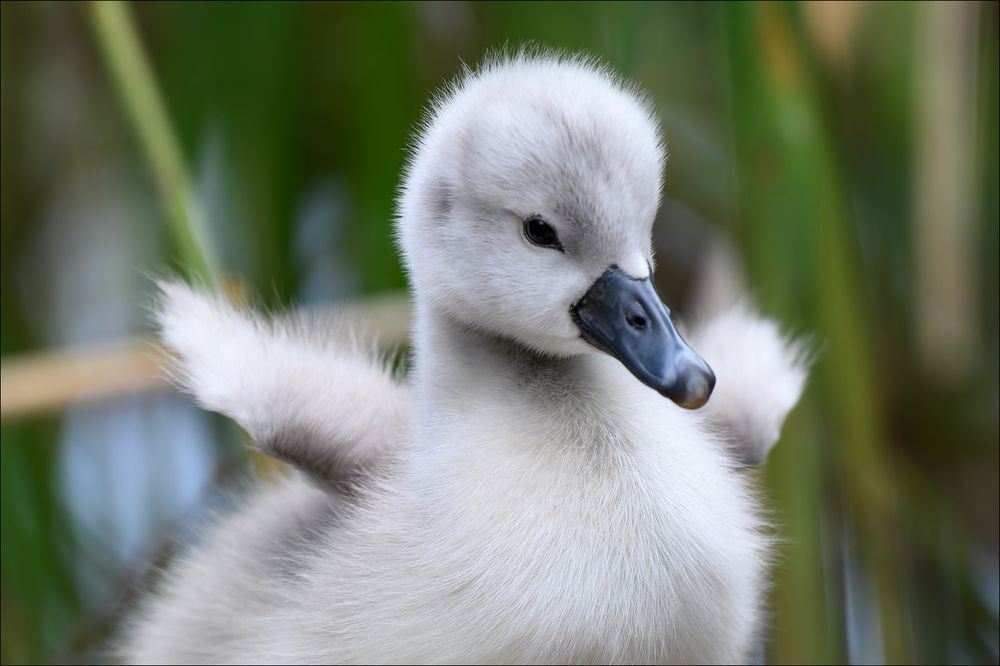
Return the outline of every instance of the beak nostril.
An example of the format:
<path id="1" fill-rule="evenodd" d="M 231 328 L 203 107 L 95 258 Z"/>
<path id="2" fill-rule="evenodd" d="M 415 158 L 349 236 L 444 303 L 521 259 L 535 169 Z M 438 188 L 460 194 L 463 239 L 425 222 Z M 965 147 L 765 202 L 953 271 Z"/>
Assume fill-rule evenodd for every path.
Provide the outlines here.
<path id="1" fill-rule="evenodd" d="M 632 315 L 628 315 L 626 318 L 627 323 L 632 327 L 636 329 L 641 330 L 645 329 L 647 323 L 645 318 L 641 315 L 634 314 Z"/>

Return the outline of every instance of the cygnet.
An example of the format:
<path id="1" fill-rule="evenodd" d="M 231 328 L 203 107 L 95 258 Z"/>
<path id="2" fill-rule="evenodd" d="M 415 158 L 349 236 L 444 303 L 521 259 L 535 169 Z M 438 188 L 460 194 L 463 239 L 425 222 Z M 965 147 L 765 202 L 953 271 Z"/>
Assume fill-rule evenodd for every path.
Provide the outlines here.
<path id="1" fill-rule="evenodd" d="M 651 228 L 661 197 L 665 150 L 649 99 L 598 63 L 582 57 L 523 54 L 493 59 L 461 76 L 435 100 L 415 140 L 398 199 L 396 233 L 413 294 L 412 369 L 397 377 L 364 337 L 345 335 L 345 322 L 306 317 L 263 318 L 175 282 L 163 283 L 158 318 L 164 342 L 177 354 L 176 377 L 204 408 L 228 415 L 246 430 L 257 448 L 291 465 L 288 477 L 257 489 L 239 510 L 219 520 L 174 564 L 132 618 L 121 643 L 121 657 L 132 663 L 726 663 L 748 660 L 761 624 L 770 539 L 759 501 L 741 470 L 764 459 L 807 379 L 802 349 L 745 305 L 729 310 L 682 335 L 652 286 Z"/>

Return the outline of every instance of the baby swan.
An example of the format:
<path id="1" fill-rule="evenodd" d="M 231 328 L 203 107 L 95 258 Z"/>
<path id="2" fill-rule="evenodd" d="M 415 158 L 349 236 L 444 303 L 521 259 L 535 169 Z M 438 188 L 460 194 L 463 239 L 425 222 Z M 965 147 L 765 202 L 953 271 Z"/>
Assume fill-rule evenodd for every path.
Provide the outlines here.
<path id="1" fill-rule="evenodd" d="M 176 284 L 165 284 L 159 318 L 165 341 L 179 354 L 178 376 L 204 407 L 229 415 L 247 429 L 258 447 L 301 470 L 274 486 L 260 490 L 245 508 L 210 530 L 200 547 L 179 562 L 131 624 L 122 650 L 126 661 L 156 663 L 570 663 L 737 662 L 747 658 L 759 622 L 768 546 L 755 500 L 738 467 L 762 460 L 801 391 L 806 376 L 797 347 L 746 308 L 731 311 L 692 333 L 708 363 L 684 342 L 651 285 L 651 226 L 659 201 L 664 154 L 657 125 L 645 98 L 602 68 L 582 59 L 524 55 L 492 62 L 466 75 L 439 99 L 420 133 L 399 201 L 398 239 L 411 282 L 415 309 L 413 372 L 406 382 L 396 381 L 371 354 L 339 340 L 324 322 L 265 321 Z"/>

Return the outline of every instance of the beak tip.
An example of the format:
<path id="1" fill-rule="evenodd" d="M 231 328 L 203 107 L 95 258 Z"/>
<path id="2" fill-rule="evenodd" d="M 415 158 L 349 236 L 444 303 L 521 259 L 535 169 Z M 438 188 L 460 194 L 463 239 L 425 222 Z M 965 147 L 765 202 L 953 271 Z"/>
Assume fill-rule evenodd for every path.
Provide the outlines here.
<path id="1" fill-rule="evenodd" d="M 706 404 L 711 394 L 704 392 L 696 394 L 690 395 L 684 398 L 679 398 L 668 396 L 679 406 L 685 409 L 694 410 L 701 408 Z"/>
<path id="2" fill-rule="evenodd" d="M 661 393 L 676 403 L 680 407 L 691 410 L 699 409 L 707 403 L 714 389 L 716 381 L 714 373 L 706 366 L 704 371 L 695 376 L 690 378 L 680 387 L 673 387 Z"/>

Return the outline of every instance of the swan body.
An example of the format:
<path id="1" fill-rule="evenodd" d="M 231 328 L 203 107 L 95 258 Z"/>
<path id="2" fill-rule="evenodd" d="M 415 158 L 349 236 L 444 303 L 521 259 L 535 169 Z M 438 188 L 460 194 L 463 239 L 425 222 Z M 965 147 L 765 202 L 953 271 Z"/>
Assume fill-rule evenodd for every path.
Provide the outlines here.
<path id="1" fill-rule="evenodd" d="M 688 335 L 718 377 L 715 393 L 702 410 L 686 410 L 674 402 L 697 404 L 711 388 L 707 372 L 642 290 L 649 316 L 620 333 L 674 335 L 681 377 L 647 371 L 660 348 L 616 339 L 588 320 L 603 289 L 645 290 L 652 267 L 650 228 L 659 200 L 663 154 L 656 123 L 644 98 L 602 68 L 582 59 L 523 55 L 494 61 L 466 75 L 437 101 L 417 141 L 400 199 L 397 229 L 415 299 L 414 366 L 409 379 L 394 377 L 378 357 L 329 320 L 267 320 L 175 283 L 164 283 L 158 317 L 164 340 L 178 355 L 178 379 L 204 407 L 229 415 L 248 431 L 256 446 L 294 466 L 289 478 L 258 490 L 241 510 L 209 529 L 200 545 L 171 570 L 131 624 L 122 651 L 126 661 L 144 663 L 563 663 L 738 662 L 748 658 L 759 620 L 769 547 L 757 500 L 739 469 L 762 460 L 806 380 L 799 348 L 746 306 L 727 311 Z M 559 235 L 533 240 L 526 220 L 538 217 Z"/>

